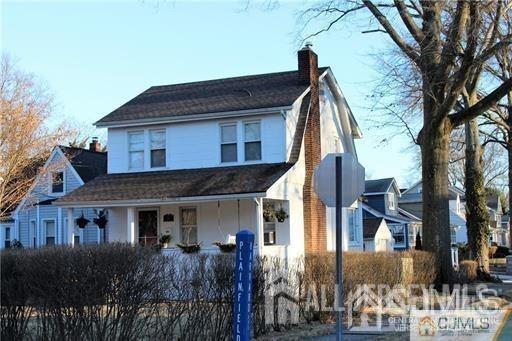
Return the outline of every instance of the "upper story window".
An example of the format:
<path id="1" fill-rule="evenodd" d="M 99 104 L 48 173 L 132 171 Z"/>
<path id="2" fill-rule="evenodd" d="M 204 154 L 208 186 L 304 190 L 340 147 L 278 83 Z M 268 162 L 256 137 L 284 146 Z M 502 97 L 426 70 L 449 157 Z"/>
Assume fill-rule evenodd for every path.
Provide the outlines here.
<path id="1" fill-rule="evenodd" d="M 166 167 L 166 141 L 165 130 L 149 130 L 150 140 L 150 155 L 151 161 L 150 160 L 151 168 L 162 167 Z"/>
<path id="2" fill-rule="evenodd" d="M 260 122 L 249 122 L 244 124 L 244 143 L 245 157 L 245 161 L 250 161 L 261 160 L 261 135 Z"/>
<path id="3" fill-rule="evenodd" d="M 237 126 L 238 125 L 234 124 L 221 125 L 221 163 L 232 162 L 237 162 Z"/>
<path id="4" fill-rule="evenodd" d="M 395 201 L 395 194 L 393 193 L 388 193 L 388 208 L 392 210 L 394 210 L 396 208 Z"/>
<path id="5" fill-rule="evenodd" d="M 140 169 L 144 168 L 144 134 L 143 130 L 138 132 L 131 132 L 128 134 L 129 156 L 129 169 Z"/>
<path id="6" fill-rule="evenodd" d="M 53 172 L 52 174 L 51 193 L 63 193 L 64 191 L 64 172 Z"/>

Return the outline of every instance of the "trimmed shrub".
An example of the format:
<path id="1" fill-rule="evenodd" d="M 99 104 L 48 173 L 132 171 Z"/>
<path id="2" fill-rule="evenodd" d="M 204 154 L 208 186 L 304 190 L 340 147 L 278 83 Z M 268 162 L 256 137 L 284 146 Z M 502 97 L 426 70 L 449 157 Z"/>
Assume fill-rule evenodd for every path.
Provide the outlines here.
<path id="1" fill-rule="evenodd" d="M 458 273 L 460 282 L 463 283 L 468 283 L 472 282 L 476 280 L 478 275 L 478 263 L 475 261 L 468 260 L 464 260 L 464 261 L 459 262 L 459 268 Z"/>
<path id="2" fill-rule="evenodd" d="M 105 244 L 96 246 L 58 247 L 1 251 L 1 295 L 0 314 L 1 338 L 7 340 L 40 339 L 129 340 L 140 339 L 223 340 L 231 338 L 235 262 L 233 254 L 206 255 L 202 254 L 184 255 L 180 253 L 166 256 L 150 248 L 134 247 L 124 244 Z M 266 317 L 277 312 L 277 306 L 273 307 L 274 311 L 268 311 L 268 293 L 271 287 L 283 283 L 293 291 L 292 295 L 299 298 L 300 315 L 307 320 L 331 321 L 333 315 L 307 309 L 306 300 L 310 288 L 314 288 L 319 301 L 323 290 L 329 306 L 333 307 L 335 284 L 335 254 L 328 253 L 320 255 L 313 255 L 289 264 L 277 258 L 265 257 L 255 259 L 253 273 L 253 328 L 255 338 L 271 331 L 290 328 L 293 321 L 274 319 L 274 324 L 267 324 Z M 414 276 L 418 283 L 428 283 L 436 275 L 423 273 L 434 269 L 433 257 L 424 252 L 404 253 L 345 253 L 344 258 L 344 288 L 347 292 L 359 284 L 385 284 L 392 286 L 402 281 L 401 257 L 413 258 Z"/>

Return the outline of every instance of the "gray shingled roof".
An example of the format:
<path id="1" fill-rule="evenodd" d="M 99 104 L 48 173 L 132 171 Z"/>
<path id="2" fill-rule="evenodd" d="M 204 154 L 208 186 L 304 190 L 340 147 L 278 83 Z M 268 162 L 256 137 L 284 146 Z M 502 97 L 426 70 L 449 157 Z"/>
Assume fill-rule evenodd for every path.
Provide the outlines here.
<path id="1" fill-rule="evenodd" d="M 291 71 L 221 79 L 151 87 L 98 121 L 97 124 L 106 124 L 114 122 L 144 119 L 159 119 L 187 115 L 234 111 L 287 106 L 291 105 L 309 86 L 298 83 L 298 71 Z M 319 69 L 320 74 L 327 70 L 327 66 Z"/>
<path id="2" fill-rule="evenodd" d="M 383 219 L 384 218 L 365 218 L 367 219 L 363 219 L 363 238 L 366 239 L 370 238 L 374 238 L 377 231 Z"/>
<path id="3" fill-rule="evenodd" d="M 98 202 L 122 200 L 171 200 L 176 198 L 251 193 L 263 193 L 293 166 L 289 163 L 276 163 L 272 164 L 258 164 L 242 166 L 222 167 L 176 170 L 113 174 L 109 174 L 97 177 L 88 183 L 56 201 L 56 204 L 76 202 Z"/>
<path id="4" fill-rule="evenodd" d="M 382 178 L 384 179 L 366 180 L 365 183 L 365 194 L 386 192 L 391 185 L 394 179 L 395 178 Z"/>
<path id="5" fill-rule="evenodd" d="M 59 146 L 59 147 L 66 156 L 75 170 L 84 182 L 88 182 L 96 177 L 107 173 L 107 152 L 97 152 L 82 148 Z"/>

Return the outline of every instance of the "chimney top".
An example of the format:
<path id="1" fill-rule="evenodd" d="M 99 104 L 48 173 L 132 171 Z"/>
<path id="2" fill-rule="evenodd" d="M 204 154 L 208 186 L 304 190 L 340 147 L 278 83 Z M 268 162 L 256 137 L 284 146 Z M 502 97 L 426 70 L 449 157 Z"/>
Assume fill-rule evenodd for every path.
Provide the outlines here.
<path id="1" fill-rule="evenodd" d="M 97 152 L 100 152 L 101 150 L 101 144 L 99 142 L 98 137 L 92 137 L 91 139 L 91 143 L 89 145 L 89 150 Z"/>
<path id="2" fill-rule="evenodd" d="M 312 43 L 307 41 L 304 47 L 298 51 L 298 80 L 300 84 L 309 85 L 314 81 L 318 82 L 318 65 L 317 56 L 315 52 L 311 49 Z"/>
<path id="3" fill-rule="evenodd" d="M 306 40 L 305 45 L 303 49 L 309 49 L 311 50 L 313 46 L 313 43 L 311 41 L 307 41 Z"/>

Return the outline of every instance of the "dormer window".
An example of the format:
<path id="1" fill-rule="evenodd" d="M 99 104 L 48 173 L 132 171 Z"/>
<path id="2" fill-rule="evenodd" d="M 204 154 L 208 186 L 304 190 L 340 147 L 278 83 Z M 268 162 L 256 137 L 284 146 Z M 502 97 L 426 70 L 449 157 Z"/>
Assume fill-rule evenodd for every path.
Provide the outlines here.
<path id="1" fill-rule="evenodd" d="M 128 134 L 129 154 L 129 169 L 144 169 L 144 131 L 139 131 L 137 132 L 131 132 Z"/>
<path id="2" fill-rule="evenodd" d="M 233 162 L 237 162 L 237 124 L 227 124 L 221 126 L 221 162 L 224 163 Z"/>
<path id="3" fill-rule="evenodd" d="M 54 172 L 52 174 L 51 193 L 63 193 L 64 191 L 64 173 L 62 172 Z"/>
<path id="4" fill-rule="evenodd" d="M 395 205 L 395 197 L 394 193 L 388 193 L 388 207 L 390 210 L 394 210 L 396 208 Z"/>
<path id="5" fill-rule="evenodd" d="M 150 130 L 150 146 L 151 150 L 150 154 L 151 160 L 151 168 L 164 167 L 166 166 L 166 147 L 165 130 Z"/>
<path id="6" fill-rule="evenodd" d="M 260 122 L 250 122 L 244 124 L 244 139 L 245 161 L 252 161 L 261 160 L 261 135 Z"/>

